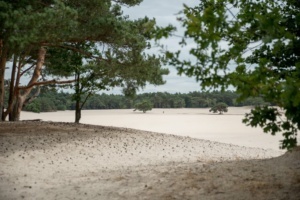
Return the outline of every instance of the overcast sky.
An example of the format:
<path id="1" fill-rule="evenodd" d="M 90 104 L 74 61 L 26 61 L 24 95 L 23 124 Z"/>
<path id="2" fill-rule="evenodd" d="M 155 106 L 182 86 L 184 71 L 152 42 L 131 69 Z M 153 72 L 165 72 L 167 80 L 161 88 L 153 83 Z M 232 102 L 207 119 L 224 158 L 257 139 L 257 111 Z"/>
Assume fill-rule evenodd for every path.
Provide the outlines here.
<path id="1" fill-rule="evenodd" d="M 170 24 L 177 27 L 178 30 L 177 35 L 183 35 L 183 31 L 184 31 L 178 21 L 176 20 L 177 16 L 176 14 L 183 9 L 183 4 L 191 5 L 196 5 L 199 0 L 145 0 L 138 6 L 127 8 L 123 8 L 124 15 L 128 15 L 132 19 L 144 18 L 146 16 L 151 19 L 155 18 L 158 26 L 166 26 Z M 200 91 L 200 84 L 196 82 L 194 77 L 192 78 L 177 75 L 177 70 L 172 66 L 164 66 L 162 67 L 170 69 L 170 74 L 163 77 L 167 84 L 159 86 L 147 85 L 144 89 L 140 89 L 138 93 L 153 92 L 165 92 L 174 93 L 178 92 L 183 93 L 187 93 L 193 91 Z M 171 37 L 160 42 L 170 51 L 177 51 L 182 48 L 178 44 L 181 38 Z M 122 93 L 120 88 L 115 88 L 105 93 L 121 94 Z M 156 53 L 160 50 L 157 48 L 155 49 L 151 49 L 149 53 Z M 6 70 L 6 78 L 10 77 L 10 70 Z M 27 78 L 25 82 L 28 82 Z M 104 91 L 100 91 L 101 94 Z"/>
<path id="2" fill-rule="evenodd" d="M 178 30 L 177 35 L 183 35 L 183 30 L 180 25 L 176 19 L 178 17 L 175 15 L 183 9 L 183 4 L 192 5 L 196 5 L 199 0 L 145 0 L 138 6 L 123 9 L 125 15 L 129 15 L 130 19 L 135 19 L 142 18 L 146 16 L 150 18 L 150 19 L 155 18 L 158 25 L 161 26 L 166 26 L 170 24 L 177 27 Z M 155 86 L 149 85 L 145 88 L 140 90 L 139 93 L 150 92 L 162 92 L 177 93 L 175 92 L 187 93 L 191 91 L 200 91 L 200 84 L 196 82 L 194 77 L 192 78 L 177 75 L 177 70 L 172 66 L 163 66 L 169 68 L 170 74 L 163 77 L 168 82 L 164 85 L 160 86 Z M 180 49 L 178 43 L 181 39 L 173 37 L 162 41 L 162 43 L 168 50 L 172 51 L 176 51 Z M 119 93 L 120 91 L 119 89 L 115 89 L 110 92 Z M 158 49 L 154 49 L 153 53 L 158 51 Z"/>

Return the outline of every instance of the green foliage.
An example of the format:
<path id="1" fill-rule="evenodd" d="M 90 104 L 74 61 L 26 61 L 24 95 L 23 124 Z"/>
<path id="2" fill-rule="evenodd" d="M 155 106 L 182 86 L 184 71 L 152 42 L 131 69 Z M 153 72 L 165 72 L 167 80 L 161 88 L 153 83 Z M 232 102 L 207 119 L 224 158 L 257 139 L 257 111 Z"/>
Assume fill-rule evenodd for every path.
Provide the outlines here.
<path id="1" fill-rule="evenodd" d="M 38 112 L 50 112 L 54 111 L 61 110 L 71 109 L 72 102 L 71 95 L 63 92 L 58 93 L 55 88 L 49 87 L 42 87 L 40 95 L 33 101 L 25 106 L 22 110 L 34 112 L 40 113 Z"/>
<path id="2" fill-rule="evenodd" d="M 145 101 L 138 103 L 135 105 L 135 110 L 133 111 L 140 110 L 138 111 L 143 111 L 143 113 L 146 113 L 146 111 L 152 110 L 152 104 L 148 101 Z"/>
<path id="3" fill-rule="evenodd" d="M 225 112 L 228 112 L 228 105 L 222 102 L 218 103 L 212 107 L 209 111 L 210 112 L 222 114 Z"/>
<path id="4" fill-rule="evenodd" d="M 75 79 L 73 87 L 75 91 L 73 98 L 76 102 L 76 110 L 80 111 L 88 99 L 99 90 L 107 90 L 117 86 L 123 87 L 125 95 L 131 95 L 147 84 L 159 85 L 164 84 L 163 76 L 169 73 L 168 69 L 163 69 L 161 65 L 163 58 L 158 56 L 145 54 L 145 50 L 151 47 L 150 41 L 154 36 L 155 30 L 163 29 L 157 27 L 154 19 L 143 18 L 135 20 L 131 20 L 122 13 L 121 6 L 134 6 L 139 4 L 142 0 L 88 0 L 84 1 L 72 0 L 35 0 L 9 1 L 0 1 L 0 33 L 1 53 L 2 47 L 9 52 L 8 58 L 17 57 L 20 74 L 32 75 L 37 63 L 37 51 L 42 47 L 46 52 L 45 63 L 45 67 L 42 72 L 43 76 L 38 85 L 48 84 L 55 75 L 53 82 L 58 83 L 61 78 Z M 29 96 L 30 91 L 41 74 L 37 73 L 27 88 L 29 92 L 21 92 L 15 95 Z M 33 65 L 28 69 L 26 64 Z M 45 109 L 49 111 L 52 107 Z M 18 88 L 19 83 L 15 82 Z M 0 59 L 4 56 L 0 54 Z M 39 68 L 36 72 L 41 72 Z M 17 76 L 13 73 L 12 77 Z"/>
<path id="5" fill-rule="evenodd" d="M 117 34 L 120 36 L 129 34 L 126 30 L 122 30 L 122 24 L 124 19 L 122 16 L 121 5 L 133 6 L 139 4 L 142 0 L 122 0 L 114 2 L 110 0 L 88 0 L 81 2 L 77 0 L 64 1 L 58 0 L 48 0 L 16 1 L 5 0 L 0 2 L 0 10 L 2 11 L 0 17 L 1 21 L 0 26 L 2 32 L 1 37 L 6 38 L 6 41 L 13 47 L 23 48 L 29 45 L 36 44 L 48 45 L 59 44 L 66 42 L 100 41 L 107 42 L 113 42 L 115 38 L 110 38 L 110 34 Z"/>
<path id="6" fill-rule="evenodd" d="M 248 115 L 244 121 L 247 125 L 254 126 L 258 125 L 263 128 L 265 132 L 281 133 L 285 136 L 280 147 L 290 149 L 297 145 L 297 132 L 300 128 L 300 79 L 300 56 L 299 52 L 300 44 L 299 26 L 300 22 L 300 2 L 293 0 L 278 1 L 268 0 L 259 1 L 253 0 L 204 0 L 194 7 L 185 6 L 183 11 L 184 17 L 179 19 L 185 29 L 185 37 L 181 45 L 186 45 L 185 40 L 193 41 L 195 45 L 189 51 L 191 58 L 183 60 L 180 52 L 167 52 L 167 56 L 171 64 L 176 66 L 179 73 L 195 77 L 200 82 L 203 89 L 225 89 L 229 86 L 234 86 L 239 96 L 237 102 L 250 98 L 260 97 L 266 102 L 281 108 L 285 117 L 280 119 L 281 112 L 275 111 L 273 107 L 257 107 Z M 267 118 L 271 114 L 277 117 L 271 119 Z"/>
<path id="7" fill-rule="evenodd" d="M 77 100 L 76 112 L 80 112 L 87 100 L 99 90 L 108 90 L 116 86 L 123 87 L 123 91 L 126 96 L 133 96 L 139 88 L 146 86 L 146 84 L 160 85 L 165 83 L 163 80 L 163 76 L 169 73 L 168 69 L 161 68 L 162 58 L 154 55 L 147 55 L 143 52 L 147 46 L 148 40 L 149 39 L 143 28 L 145 24 L 149 23 L 149 19 L 145 18 L 137 21 L 125 23 L 123 29 L 131 33 L 119 38 L 118 35 L 111 35 L 111 37 L 116 37 L 113 45 L 109 44 L 102 45 L 106 49 L 101 52 L 97 51 L 97 45 L 85 45 L 85 51 L 97 58 L 89 58 L 88 63 L 82 66 L 79 62 L 84 58 L 78 59 L 77 52 L 73 52 L 67 57 L 75 59 L 69 61 L 71 67 L 68 69 L 73 69 L 73 73 L 75 74 L 76 83 L 74 85 L 75 92 L 73 97 L 76 102 Z M 151 29 L 151 27 L 147 27 L 147 29 Z M 75 119 L 79 122 L 79 118 Z"/>
<path id="8" fill-rule="evenodd" d="M 36 113 L 40 113 L 40 112 L 45 110 L 41 110 L 41 106 L 39 102 L 37 101 L 35 101 L 31 103 L 25 106 L 26 107 L 22 110 L 29 111 Z"/>
<path id="9" fill-rule="evenodd" d="M 290 149 L 297 145 L 297 141 L 295 137 L 294 138 L 294 133 L 298 131 L 293 129 L 295 129 L 295 128 L 291 122 L 287 121 L 281 120 L 282 112 L 282 110 L 280 110 L 276 107 L 270 107 L 264 106 L 266 107 L 257 107 L 251 111 L 251 113 L 246 114 L 246 118 L 242 121 L 245 123 L 249 125 L 254 127 L 259 126 L 263 127 L 264 132 L 273 134 L 274 135 L 278 132 L 284 132 L 283 134 L 284 138 L 282 141 L 282 148 Z"/>
<path id="10" fill-rule="evenodd" d="M 192 92 L 185 94 L 179 93 L 171 94 L 166 92 L 148 93 L 138 94 L 133 97 L 128 98 L 128 97 L 124 95 L 104 94 L 94 94 L 88 98 L 82 109 L 129 109 L 134 108 L 134 105 L 140 102 L 146 101 L 151 102 L 153 108 L 206 108 L 211 107 L 216 104 L 220 102 L 225 102 L 229 106 L 253 106 L 258 101 L 263 102 L 262 105 L 266 103 L 261 99 L 259 100 L 251 98 L 246 100 L 243 102 L 236 103 L 236 99 L 239 97 L 236 93 L 229 91 L 225 92 Z M 69 93 L 59 92 L 56 91 L 55 88 L 47 87 L 42 87 L 40 95 L 32 102 L 23 109 L 27 111 L 38 112 L 45 112 L 50 110 L 54 111 L 59 110 L 75 110 L 74 95 Z M 45 99 L 49 99 L 45 102 L 54 102 L 49 104 L 51 105 L 45 107 L 45 108 L 41 106 L 41 98 Z M 87 96 L 83 96 L 84 99 Z M 50 107 L 50 109 L 44 109 Z"/>

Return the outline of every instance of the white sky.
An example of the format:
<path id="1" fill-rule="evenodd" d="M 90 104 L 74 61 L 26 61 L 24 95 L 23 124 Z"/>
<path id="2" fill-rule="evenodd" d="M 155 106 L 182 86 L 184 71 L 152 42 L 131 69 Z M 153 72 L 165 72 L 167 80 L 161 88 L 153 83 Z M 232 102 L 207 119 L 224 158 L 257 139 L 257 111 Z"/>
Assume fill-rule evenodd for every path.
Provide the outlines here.
<path id="1" fill-rule="evenodd" d="M 183 9 L 183 4 L 191 5 L 197 5 L 198 0 L 145 0 L 138 6 L 127 8 L 123 8 L 124 14 L 129 16 L 131 19 L 135 19 L 142 18 L 146 16 L 151 19 L 155 18 L 158 26 L 166 26 L 170 24 L 177 27 L 178 32 L 175 34 L 179 35 L 183 35 L 183 30 L 180 24 L 176 19 L 177 18 L 176 14 Z M 183 93 L 187 93 L 191 91 L 200 91 L 200 84 L 196 82 L 194 77 L 190 78 L 185 76 L 181 76 L 177 75 L 177 70 L 172 66 L 162 66 L 170 69 L 170 75 L 164 76 L 164 80 L 166 80 L 166 85 L 157 86 L 149 85 L 143 89 L 140 90 L 139 93 L 152 92 L 165 92 L 174 93 L 178 92 Z M 176 51 L 182 48 L 177 43 L 182 39 L 173 37 L 173 38 L 164 39 L 161 43 L 170 51 Z M 120 93 L 120 89 L 116 88 L 110 91 L 113 93 Z M 159 49 L 153 49 L 152 51 L 153 53 L 158 52 Z"/>

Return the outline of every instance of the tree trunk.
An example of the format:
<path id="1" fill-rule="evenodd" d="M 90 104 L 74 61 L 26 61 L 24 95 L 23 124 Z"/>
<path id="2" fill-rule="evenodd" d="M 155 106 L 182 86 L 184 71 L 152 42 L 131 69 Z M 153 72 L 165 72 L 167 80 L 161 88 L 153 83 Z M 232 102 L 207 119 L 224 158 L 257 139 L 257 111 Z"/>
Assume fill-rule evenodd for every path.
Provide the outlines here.
<path id="1" fill-rule="evenodd" d="M 75 79 L 76 79 L 75 88 L 75 99 L 76 103 L 75 108 L 75 123 L 79 123 L 81 118 L 81 108 L 80 103 L 81 99 L 80 88 L 80 73 L 78 69 L 76 72 Z"/>
<path id="2" fill-rule="evenodd" d="M 34 72 L 30 81 L 29 80 L 28 86 L 32 85 L 33 86 L 25 89 L 22 89 L 22 92 L 19 91 L 18 85 L 18 81 L 16 81 L 15 90 L 18 90 L 14 92 L 15 98 L 14 96 L 15 100 L 13 107 L 10 118 L 11 121 L 19 121 L 20 119 L 20 114 L 22 110 L 23 106 L 24 103 L 27 97 L 30 93 L 32 90 L 34 85 L 33 84 L 37 82 L 41 74 L 41 71 L 43 66 L 46 53 L 46 49 L 42 47 L 41 46 L 38 53 L 38 57 L 36 66 Z"/>
<path id="3" fill-rule="evenodd" d="M 7 56 L 7 51 L 5 48 L 3 51 L 3 45 L 1 40 L 0 43 L 0 121 L 4 121 L 4 97 L 5 91 L 4 84 L 5 72 Z"/>
<path id="4" fill-rule="evenodd" d="M 76 100 L 75 115 L 75 123 L 79 123 L 81 118 L 81 110 L 80 101 L 78 100 Z"/>
<path id="5" fill-rule="evenodd" d="M 20 121 L 20 114 L 22 110 L 23 104 L 25 99 L 20 95 L 18 95 L 18 96 L 14 102 L 12 111 L 10 112 L 9 119 L 11 121 Z"/>
<path id="6" fill-rule="evenodd" d="M 14 102 L 14 98 L 15 98 L 14 94 L 15 86 L 15 77 L 17 66 L 17 57 L 15 54 L 14 57 L 12 69 L 11 76 L 10 87 L 9 94 L 8 107 L 6 113 L 3 114 L 6 116 L 4 116 L 6 119 L 7 113 L 8 115 Z M 9 121 L 13 121 L 11 115 L 9 115 Z"/>

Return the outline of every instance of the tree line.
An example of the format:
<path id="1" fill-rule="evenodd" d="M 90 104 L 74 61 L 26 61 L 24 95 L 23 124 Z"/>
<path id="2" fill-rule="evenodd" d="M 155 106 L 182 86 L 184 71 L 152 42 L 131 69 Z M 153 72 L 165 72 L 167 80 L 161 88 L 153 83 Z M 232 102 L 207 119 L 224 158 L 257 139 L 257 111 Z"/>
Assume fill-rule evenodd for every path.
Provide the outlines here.
<path id="1" fill-rule="evenodd" d="M 137 104 L 145 101 L 150 102 L 153 108 L 205 108 L 212 107 L 218 103 L 224 103 L 229 106 L 261 106 L 269 104 L 259 97 L 249 98 L 241 102 L 237 101 L 239 95 L 233 91 L 217 92 L 205 92 L 193 91 L 195 92 L 183 93 L 177 93 L 173 94 L 166 92 L 144 93 L 135 95 L 134 97 L 130 97 L 118 94 L 104 94 L 106 93 L 92 95 L 86 102 L 83 107 L 83 109 L 91 110 L 92 109 L 129 109 L 134 108 Z M 74 94 L 55 90 L 57 89 L 50 89 L 44 88 L 35 100 L 25 106 L 23 110 L 34 112 L 48 112 L 62 110 L 75 110 Z"/>

